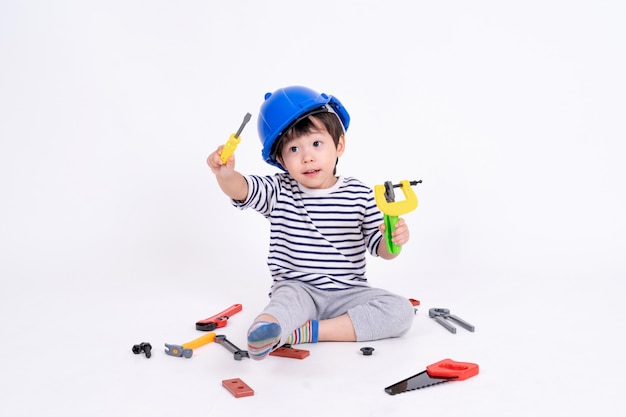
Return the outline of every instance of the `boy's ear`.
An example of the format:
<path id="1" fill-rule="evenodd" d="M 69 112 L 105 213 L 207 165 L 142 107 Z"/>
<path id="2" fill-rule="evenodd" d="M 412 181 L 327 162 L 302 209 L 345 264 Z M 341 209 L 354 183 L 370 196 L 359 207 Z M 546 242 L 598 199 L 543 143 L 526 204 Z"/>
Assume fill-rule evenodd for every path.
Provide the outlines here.
<path id="1" fill-rule="evenodd" d="M 340 157 L 344 153 L 345 149 L 345 136 L 343 135 L 341 135 L 337 144 L 337 156 Z"/>

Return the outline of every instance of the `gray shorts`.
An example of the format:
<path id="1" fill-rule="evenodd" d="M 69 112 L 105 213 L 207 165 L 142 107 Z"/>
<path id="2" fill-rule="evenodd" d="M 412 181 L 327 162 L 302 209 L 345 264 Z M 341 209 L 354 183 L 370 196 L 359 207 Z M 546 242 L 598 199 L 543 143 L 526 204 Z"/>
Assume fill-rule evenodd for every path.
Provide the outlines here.
<path id="1" fill-rule="evenodd" d="M 394 294 L 382 289 L 369 287 L 357 287 L 346 290 L 331 291 L 318 289 L 307 284 L 297 281 L 283 281 L 274 285 L 270 302 L 261 314 L 270 314 L 277 319 L 282 329 L 281 343 L 282 345 L 290 334 L 309 320 L 322 320 L 337 317 L 347 313 L 351 320 L 355 330 L 357 341 L 368 341 L 401 336 L 409 330 L 412 324 L 415 314 L 414 308 L 408 298 Z"/>

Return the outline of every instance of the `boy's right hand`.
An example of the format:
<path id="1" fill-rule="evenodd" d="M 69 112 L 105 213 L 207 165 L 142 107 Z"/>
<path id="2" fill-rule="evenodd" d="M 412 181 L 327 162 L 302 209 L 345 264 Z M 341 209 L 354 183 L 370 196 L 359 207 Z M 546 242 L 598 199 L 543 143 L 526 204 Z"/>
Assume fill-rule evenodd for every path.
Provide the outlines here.
<path id="1" fill-rule="evenodd" d="M 231 156 L 225 164 L 221 161 L 220 156 L 224 145 L 220 145 L 216 150 L 207 157 L 207 164 L 211 170 L 216 176 L 232 174 L 235 166 L 234 155 Z"/>
<path id="2" fill-rule="evenodd" d="M 248 191 L 248 184 L 243 175 L 235 170 L 235 158 L 233 154 L 224 165 L 220 157 L 224 145 L 221 145 L 212 153 L 207 158 L 207 164 L 213 172 L 220 187 L 225 194 L 234 200 L 243 201 L 246 199 Z"/>

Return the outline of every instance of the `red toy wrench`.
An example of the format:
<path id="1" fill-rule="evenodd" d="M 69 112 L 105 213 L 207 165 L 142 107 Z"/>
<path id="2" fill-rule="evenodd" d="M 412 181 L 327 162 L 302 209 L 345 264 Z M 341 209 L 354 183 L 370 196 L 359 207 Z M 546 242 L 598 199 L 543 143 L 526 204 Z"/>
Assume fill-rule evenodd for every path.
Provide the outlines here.
<path id="1" fill-rule="evenodd" d="M 242 311 L 242 304 L 234 304 L 225 310 L 211 317 L 196 322 L 196 329 L 203 331 L 212 331 L 218 328 L 225 327 L 230 316 L 239 312 Z"/>

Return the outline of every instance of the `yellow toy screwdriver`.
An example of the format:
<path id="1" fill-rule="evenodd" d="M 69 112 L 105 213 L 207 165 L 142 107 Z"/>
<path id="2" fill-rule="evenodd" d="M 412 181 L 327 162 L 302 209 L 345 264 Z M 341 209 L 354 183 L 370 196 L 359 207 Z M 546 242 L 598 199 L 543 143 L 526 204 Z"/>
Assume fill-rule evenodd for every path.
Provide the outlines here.
<path id="1" fill-rule="evenodd" d="M 223 164 L 226 164 L 228 160 L 233 154 L 235 151 L 237 146 L 241 140 L 240 135 L 244 128 L 251 118 L 251 114 L 247 113 L 244 118 L 242 123 L 237 132 L 232 134 L 222 149 L 221 153 L 220 158 Z"/>

